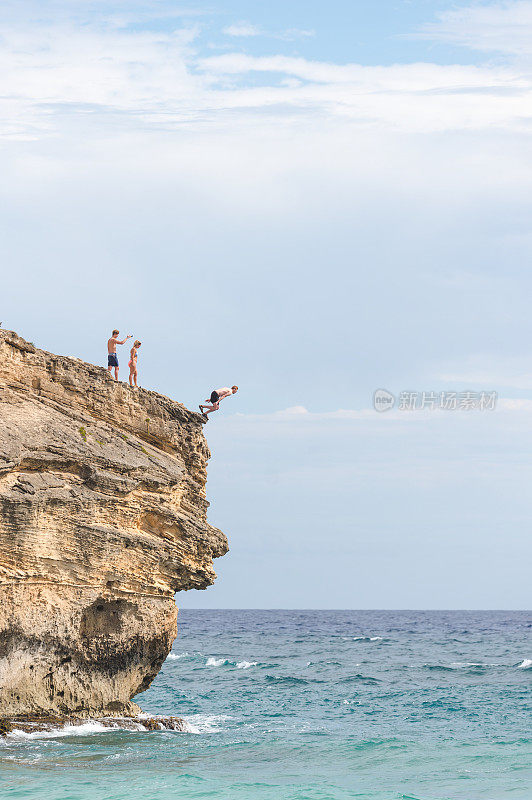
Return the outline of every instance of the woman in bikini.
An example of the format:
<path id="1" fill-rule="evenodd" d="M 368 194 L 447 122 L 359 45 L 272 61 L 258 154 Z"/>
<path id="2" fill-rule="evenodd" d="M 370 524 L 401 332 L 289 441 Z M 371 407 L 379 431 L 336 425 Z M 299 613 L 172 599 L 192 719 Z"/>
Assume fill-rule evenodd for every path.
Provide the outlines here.
<path id="1" fill-rule="evenodd" d="M 134 344 L 130 352 L 130 360 L 128 364 L 130 369 L 129 382 L 131 387 L 138 388 L 137 383 L 137 350 L 141 345 L 141 341 L 135 340 Z"/>

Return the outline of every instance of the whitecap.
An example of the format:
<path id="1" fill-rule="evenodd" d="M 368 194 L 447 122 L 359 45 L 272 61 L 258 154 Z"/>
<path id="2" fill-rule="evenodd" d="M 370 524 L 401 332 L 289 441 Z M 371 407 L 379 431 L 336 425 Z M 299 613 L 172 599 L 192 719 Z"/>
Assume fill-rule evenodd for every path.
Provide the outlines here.
<path id="1" fill-rule="evenodd" d="M 178 653 L 170 652 L 168 655 L 166 660 L 196 659 L 203 658 L 204 654 L 199 651 L 194 651 L 190 652 L 185 650 L 184 652 Z"/>
<path id="2" fill-rule="evenodd" d="M 219 725 L 232 717 L 225 715 L 218 715 L 196 714 L 194 715 L 184 716 L 183 719 L 185 723 L 185 732 L 196 734 L 213 733 L 218 732 L 222 729 Z"/>
<path id="3" fill-rule="evenodd" d="M 245 660 L 240 661 L 236 662 L 229 659 L 225 658 L 208 657 L 205 663 L 205 666 L 210 667 L 219 667 L 226 666 L 235 667 L 239 669 L 247 669 L 253 666 L 257 666 L 257 662 L 252 662 Z"/>
<path id="4" fill-rule="evenodd" d="M 353 637 L 343 637 L 341 638 L 345 641 L 379 641 L 383 639 L 383 637 L 379 636 L 371 636 L 373 637 L 365 636 L 355 636 Z"/>
<path id="5" fill-rule="evenodd" d="M 528 669 L 532 668 L 532 659 L 524 659 L 518 666 L 519 669 Z"/>
<path id="6" fill-rule="evenodd" d="M 77 725 L 66 725 L 62 728 L 46 730 L 39 730 L 28 732 L 14 728 L 5 738 L 26 739 L 45 739 L 66 737 L 73 736 L 82 736 L 105 732 L 113 729 L 116 730 L 121 728 L 119 722 L 105 725 L 95 720 L 88 720 Z M 128 722 L 128 728 L 140 731 L 147 730 L 144 726 L 139 723 Z"/>
<path id="7" fill-rule="evenodd" d="M 176 654 L 172 652 L 168 653 L 167 660 L 178 660 L 184 658 L 189 657 L 192 655 L 187 651 L 179 654 Z"/>

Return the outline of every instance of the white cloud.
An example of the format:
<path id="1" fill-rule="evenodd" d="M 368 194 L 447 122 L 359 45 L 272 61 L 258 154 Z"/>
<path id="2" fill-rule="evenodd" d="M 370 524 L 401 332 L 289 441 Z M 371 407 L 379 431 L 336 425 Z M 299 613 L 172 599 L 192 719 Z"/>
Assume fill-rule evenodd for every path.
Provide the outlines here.
<path id="1" fill-rule="evenodd" d="M 476 386 L 504 387 L 505 389 L 532 390 L 532 373 L 513 374 L 505 371 L 498 372 L 491 369 L 484 370 L 473 370 L 470 372 L 451 372 L 441 374 L 438 379 L 444 382 L 454 385 L 460 384 L 467 386 L 475 385 Z"/>
<path id="2" fill-rule="evenodd" d="M 532 369 L 529 357 L 511 356 L 499 357 L 491 354 L 471 356 L 459 365 L 451 366 L 444 370 L 437 376 L 437 380 L 454 386 L 459 385 L 469 386 L 473 385 L 482 389 L 501 390 L 532 390 Z"/>
<path id="3" fill-rule="evenodd" d="M 456 409 L 452 411 L 437 409 L 420 409 L 409 411 L 394 409 L 384 412 L 378 412 L 370 407 L 359 409 L 342 409 L 320 412 L 312 412 L 303 406 L 295 406 L 274 412 L 262 414 L 248 413 L 238 413 L 226 416 L 226 421 L 261 423 L 290 422 L 296 424 L 324 423 L 339 421 L 343 422 L 354 421 L 380 425 L 395 422 L 413 423 L 411 422 L 426 423 L 433 422 L 439 425 L 443 421 L 457 417 L 475 417 L 479 415 L 494 414 L 501 412 L 532 412 L 532 400 L 525 398 L 509 398 L 499 397 L 493 410 L 472 410 Z"/>
<path id="4" fill-rule="evenodd" d="M 487 4 L 477 4 L 440 13 L 438 22 L 425 25 L 421 35 L 425 38 L 461 45 L 475 50 L 527 56 L 532 55 L 532 2 L 528 0 L 518 0 L 514 2 Z"/>
<path id="5" fill-rule="evenodd" d="M 258 26 L 246 21 L 241 21 L 232 24 L 224 28 L 222 32 L 227 35 L 234 37 L 240 37 L 244 38 L 262 36 L 269 38 L 290 41 L 305 38 L 312 38 L 316 33 L 312 30 L 294 28 L 286 29 L 277 33 L 265 30 Z"/>
<path id="6" fill-rule="evenodd" d="M 259 27 L 248 22 L 242 21 L 228 26 L 223 29 L 223 33 L 230 36 L 237 37 L 253 37 L 261 35 L 262 31 Z"/>
<path id="7" fill-rule="evenodd" d="M 199 60 L 200 67 L 214 75 L 247 74 L 252 72 L 273 73 L 295 76 L 312 83 L 328 86 L 348 85 L 362 92 L 393 91 L 424 91 L 448 89 L 486 88 L 486 75 L 491 75 L 490 83 L 498 86 L 506 86 L 516 79 L 521 89 L 529 86 L 528 80 L 513 70 L 489 70 L 472 66 L 453 66 L 419 63 L 388 66 L 366 66 L 354 63 L 340 64 L 279 55 L 257 57 L 240 53 L 230 53 Z"/>
<path id="8" fill-rule="evenodd" d="M 283 126 L 304 116 L 310 119 L 401 132 L 424 133 L 455 130 L 503 129 L 528 132 L 532 123 L 532 71 L 506 65 L 463 66 L 422 63 L 375 66 L 340 64 L 278 55 L 256 57 L 236 52 L 202 59 L 196 45 L 197 27 L 181 27 L 171 33 L 118 27 L 113 24 L 40 24 L 30 22 L 23 27 L 4 26 L 0 50 L 0 93 L 3 136 L 28 139 L 56 134 L 67 127 L 67 119 L 90 113 L 111 131 L 117 127 L 112 115 L 120 115 L 120 128 L 127 122 L 128 130 L 169 129 L 185 124 L 199 128 L 228 123 L 233 117 L 255 119 L 263 131 L 265 112 Z M 234 35 L 256 35 L 259 29 L 247 22 L 228 27 Z M 254 86 L 253 73 L 262 73 L 266 85 Z"/>
<path id="9" fill-rule="evenodd" d="M 179 104 L 181 118 L 197 107 L 202 83 L 187 67 L 189 46 L 195 35 L 194 29 L 185 28 L 170 34 L 147 32 L 133 34 L 122 31 L 43 26 L 25 31 L 5 31 L 0 49 L 0 87 L 2 122 L 8 129 L 18 126 L 34 136 L 53 129 L 68 112 L 129 112 L 153 117 L 167 108 L 170 99 Z"/>
<path id="10" fill-rule="evenodd" d="M 303 406 L 294 406 L 288 408 L 283 411 L 277 412 L 280 415 L 296 416 L 305 415 L 309 413 L 307 409 Z"/>
<path id="11" fill-rule="evenodd" d="M 518 412 L 523 411 L 528 413 L 532 412 L 532 400 L 528 399 L 519 398 L 511 399 L 507 399 L 503 398 L 499 401 L 498 405 L 502 410 L 511 412 L 516 411 Z"/>
<path id="12" fill-rule="evenodd" d="M 291 29 L 286 29 L 277 35 L 276 38 L 277 38 L 289 41 L 299 39 L 312 38 L 316 35 L 314 30 L 307 29 L 289 28 Z"/>
<path id="13" fill-rule="evenodd" d="M 311 423 L 319 421 L 346 420 L 364 420 L 371 419 L 377 421 L 385 416 L 389 419 L 396 417 L 397 413 L 392 411 L 385 414 L 378 414 L 373 408 L 367 408 L 358 410 L 350 409 L 338 409 L 333 411 L 317 412 L 311 412 L 304 406 L 296 405 L 275 412 L 263 414 L 250 414 L 238 413 L 230 416 L 229 419 L 233 419 L 241 421 L 268 422 L 278 422 Z M 405 416 L 400 413 L 400 417 Z"/>
<path id="14" fill-rule="evenodd" d="M 198 62 L 214 89 L 221 86 L 233 75 L 240 80 L 224 96 L 225 101 L 237 104 L 242 108 L 277 107 L 298 108 L 315 116 L 319 114 L 396 130 L 419 132 L 451 130 L 478 129 L 495 126 L 527 130 L 532 122 L 532 76 L 510 67 L 484 67 L 422 63 L 386 66 L 343 65 L 282 56 L 256 57 L 238 53 L 233 53 L 202 59 Z M 242 84 L 254 71 L 271 75 L 271 86 L 247 90 Z M 278 82 L 287 76 L 302 81 L 300 86 L 284 87 Z"/>

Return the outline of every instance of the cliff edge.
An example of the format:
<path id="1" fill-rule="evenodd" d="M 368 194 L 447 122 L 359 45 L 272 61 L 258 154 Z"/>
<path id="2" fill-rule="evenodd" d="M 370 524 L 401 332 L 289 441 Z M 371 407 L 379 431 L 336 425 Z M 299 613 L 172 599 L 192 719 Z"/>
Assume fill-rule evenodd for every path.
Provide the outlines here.
<path id="1" fill-rule="evenodd" d="M 228 552 L 226 537 L 206 522 L 206 465 L 210 454 L 203 434 L 201 416 L 159 394 L 112 381 L 104 368 L 39 350 L 13 332 L 0 330 L 0 716 L 81 714 L 112 715 L 135 714 L 139 709 L 130 699 L 149 686 L 167 656 L 177 631 L 175 591 L 205 588 L 215 580 L 212 560 Z"/>

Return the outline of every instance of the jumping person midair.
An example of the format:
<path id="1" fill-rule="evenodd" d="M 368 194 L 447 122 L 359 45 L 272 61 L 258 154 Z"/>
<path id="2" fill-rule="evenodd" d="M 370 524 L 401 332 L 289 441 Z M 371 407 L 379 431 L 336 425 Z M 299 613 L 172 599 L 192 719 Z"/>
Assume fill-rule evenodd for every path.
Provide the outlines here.
<path id="1" fill-rule="evenodd" d="M 119 331 L 116 329 L 112 331 L 112 335 L 107 344 L 108 348 L 108 368 L 109 375 L 114 367 L 115 375 L 115 380 L 118 380 L 119 364 L 116 352 L 116 344 L 122 345 L 133 336 L 129 335 L 123 340 L 118 340 Z"/>
<path id="2" fill-rule="evenodd" d="M 199 407 L 204 418 L 208 419 L 207 415 L 219 409 L 219 404 L 221 400 L 236 393 L 238 390 L 238 386 L 234 385 L 231 388 L 227 387 L 223 387 L 217 390 L 213 390 L 209 399 L 204 402 L 208 405 L 200 404 Z M 204 409 L 208 409 L 205 412 Z"/>

